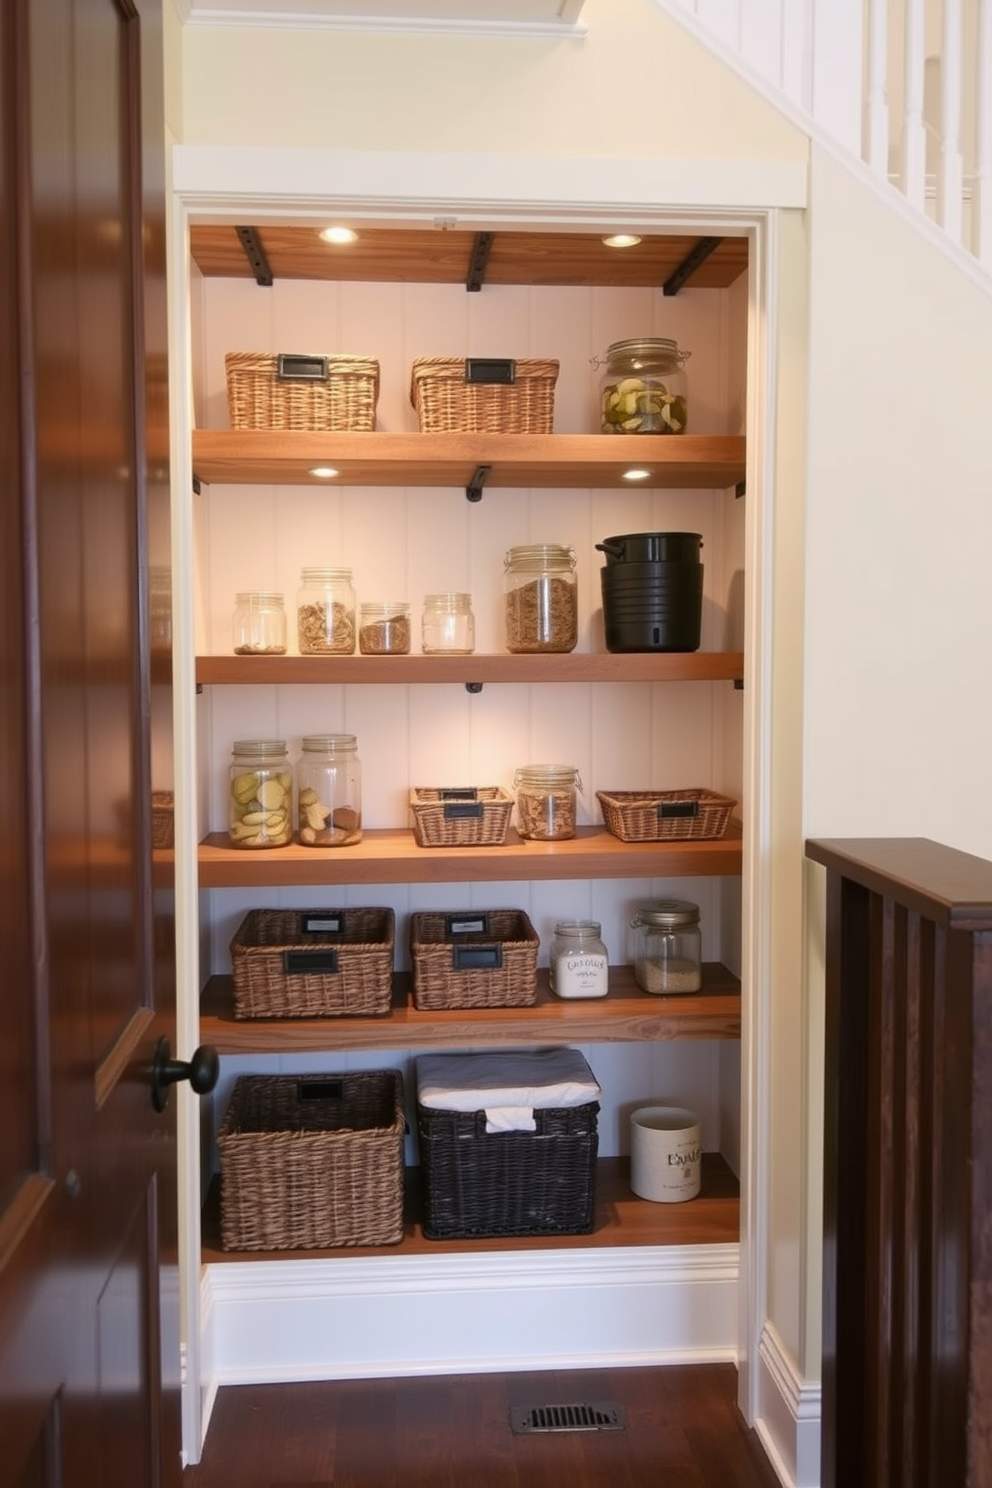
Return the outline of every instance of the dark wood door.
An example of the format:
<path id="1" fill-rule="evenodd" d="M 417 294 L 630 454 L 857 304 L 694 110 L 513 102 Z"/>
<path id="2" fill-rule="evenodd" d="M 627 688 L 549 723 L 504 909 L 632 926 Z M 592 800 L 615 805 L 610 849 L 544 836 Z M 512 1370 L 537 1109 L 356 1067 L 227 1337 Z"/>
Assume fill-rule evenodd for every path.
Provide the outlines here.
<path id="1" fill-rule="evenodd" d="M 169 563 L 164 264 L 164 130 L 160 4 L 147 0 L 4 0 L 0 21 L 0 108 L 3 126 L 0 237 L 0 446 L 3 456 L 0 531 L 0 1461 L 7 1488 L 173 1488 L 180 1480 L 178 1290 L 176 1255 L 175 1098 L 163 1115 L 152 1109 L 149 1071 L 158 1038 L 175 1038 L 171 852 L 152 850 L 152 791 L 171 787 L 169 651 L 152 649 L 148 573 Z"/>

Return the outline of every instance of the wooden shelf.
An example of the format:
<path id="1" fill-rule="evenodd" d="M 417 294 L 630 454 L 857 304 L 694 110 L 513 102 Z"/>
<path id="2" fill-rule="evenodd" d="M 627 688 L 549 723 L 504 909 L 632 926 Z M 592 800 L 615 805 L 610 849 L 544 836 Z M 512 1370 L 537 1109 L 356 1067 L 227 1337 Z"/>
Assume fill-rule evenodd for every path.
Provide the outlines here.
<path id="1" fill-rule="evenodd" d="M 201 998 L 200 1037 L 223 1054 L 317 1052 L 331 1050 L 441 1048 L 559 1043 L 626 1042 L 693 1039 L 739 1039 L 741 1031 L 740 981 L 719 963 L 705 963 L 701 993 L 658 997 L 638 989 L 630 966 L 610 967 L 607 998 L 563 1001 L 550 993 L 546 969 L 538 971 L 538 1000 L 535 1007 L 421 1011 L 413 1005 L 409 972 L 396 975 L 392 1012 L 386 1017 L 235 1019 L 233 1008 L 233 980 L 228 974 L 210 977 Z"/>
<path id="2" fill-rule="evenodd" d="M 743 652 L 678 653 L 584 653 L 520 655 L 503 654 L 462 656 L 387 655 L 379 656 L 255 656 L 219 655 L 199 656 L 196 661 L 196 680 L 199 685 L 328 684 L 512 683 L 734 681 L 743 676 Z"/>
<path id="3" fill-rule="evenodd" d="M 523 839 L 510 827 L 504 846 L 420 848 L 409 830 L 379 829 L 366 831 L 360 843 L 341 849 L 312 849 L 295 843 L 278 849 L 254 850 L 231 848 L 226 833 L 210 833 L 198 846 L 200 888 L 234 887 L 239 888 L 326 885 L 498 882 L 538 880 L 736 876 L 742 873 L 742 833 L 740 824 L 732 820 L 723 839 L 625 844 L 599 826 L 579 828 L 574 839 L 549 843 Z"/>
<path id="4" fill-rule="evenodd" d="M 638 488 L 713 489 L 736 487 L 745 477 L 745 439 L 741 436 L 582 435 L 359 433 L 325 433 L 265 430 L 241 431 L 205 429 L 193 433 L 193 472 L 200 482 L 254 485 L 307 484 L 326 488 L 329 483 L 310 474 L 314 467 L 331 465 L 340 472 L 335 485 L 407 487 L 468 487 L 479 466 L 489 466 L 484 492 L 500 488 L 627 489 L 623 473 L 634 466 L 649 472 Z"/>
<path id="5" fill-rule="evenodd" d="M 212 1182 L 202 1216 L 202 1260 L 204 1264 L 401 1255 L 433 1255 L 643 1246 L 737 1244 L 740 1236 L 740 1202 L 738 1181 L 721 1157 L 713 1152 L 703 1154 L 701 1193 L 696 1199 L 678 1204 L 652 1203 L 638 1198 L 629 1188 L 629 1159 L 622 1158 L 601 1159 L 597 1167 L 595 1224 L 591 1234 L 570 1236 L 501 1237 L 492 1239 L 431 1241 L 425 1238 L 418 1220 L 417 1170 L 408 1171 L 405 1235 L 400 1245 L 327 1250 L 226 1252 L 220 1245 L 219 1180 Z"/>

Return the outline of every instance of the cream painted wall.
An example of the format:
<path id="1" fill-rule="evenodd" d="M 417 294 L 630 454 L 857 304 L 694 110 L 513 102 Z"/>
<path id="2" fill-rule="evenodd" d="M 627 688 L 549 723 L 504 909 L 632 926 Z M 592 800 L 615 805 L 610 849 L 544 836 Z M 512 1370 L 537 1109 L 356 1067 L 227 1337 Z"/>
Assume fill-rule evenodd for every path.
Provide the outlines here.
<path id="1" fill-rule="evenodd" d="M 184 140 L 188 143 L 336 146 L 340 148 L 493 151 L 542 155 L 803 160 L 806 139 L 742 83 L 737 82 L 649 0 L 585 0 L 585 39 L 359 33 L 338 30 L 187 26 L 184 31 Z"/>

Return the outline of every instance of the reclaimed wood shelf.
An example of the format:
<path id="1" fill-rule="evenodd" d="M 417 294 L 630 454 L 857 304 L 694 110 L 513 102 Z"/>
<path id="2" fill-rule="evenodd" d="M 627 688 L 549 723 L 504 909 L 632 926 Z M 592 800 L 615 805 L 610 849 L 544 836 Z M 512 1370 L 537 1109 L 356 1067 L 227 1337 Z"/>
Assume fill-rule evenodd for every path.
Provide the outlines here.
<path id="1" fill-rule="evenodd" d="M 449 846 L 420 848 L 409 829 L 373 829 L 364 832 L 361 842 L 342 849 L 313 849 L 295 843 L 275 849 L 253 850 L 233 848 L 225 831 L 208 834 L 197 849 L 200 888 L 241 888 L 322 885 L 500 882 L 539 880 L 737 876 L 742 873 L 742 827 L 733 819 L 722 839 L 635 843 L 624 843 L 600 826 L 579 827 L 573 839 L 544 843 L 522 838 L 510 827 L 504 845 L 491 847 Z"/>
<path id="2" fill-rule="evenodd" d="M 234 1014 L 233 981 L 231 975 L 214 975 L 207 980 L 200 1003 L 200 1037 L 222 1054 L 323 1052 L 379 1049 L 442 1048 L 560 1043 L 625 1042 L 694 1039 L 740 1039 L 741 1030 L 741 996 L 739 980 L 721 963 L 703 963 L 703 986 L 699 993 L 659 996 L 638 989 L 630 966 L 610 966 L 608 996 L 597 999 L 559 999 L 549 991 L 547 969 L 538 970 L 538 1002 L 532 1007 L 419 1011 L 413 1004 L 410 973 L 396 974 L 392 1008 L 387 1016 L 237 1019 Z"/>
<path id="3" fill-rule="evenodd" d="M 233 1252 L 222 1249 L 220 1235 L 220 1182 L 214 1177 L 202 1213 L 202 1260 L 203 1264 L 404 1255 L 433 1255 L 642 1246 L 737 1245 L 740 1237 L 740 1198 L 738 1181 L 719 1153 L 703 1153 L 700 1196 L 692 1200 L 673 1204 L 647 1202 L 634 1195 L 629 1186 L 629 1158 L 601 1158 L 597 1166 L 594 1228 L 588 1235 L 509 1237 L 463 1240 L 426 1240 L 420 1224 L 416 1169 L 408 1170 L 404 1239 L 397 1246 L 346 1247 L 327 1250 Z"/>
<path id="4" fill-rule="evenodd" d="M 202 655 L 196 658 L 197 685 L 431 684 L 660 682 L 737 681 L 743 676 L 743 652 L 518 654 L 329 656 L 263 655 Z"/>

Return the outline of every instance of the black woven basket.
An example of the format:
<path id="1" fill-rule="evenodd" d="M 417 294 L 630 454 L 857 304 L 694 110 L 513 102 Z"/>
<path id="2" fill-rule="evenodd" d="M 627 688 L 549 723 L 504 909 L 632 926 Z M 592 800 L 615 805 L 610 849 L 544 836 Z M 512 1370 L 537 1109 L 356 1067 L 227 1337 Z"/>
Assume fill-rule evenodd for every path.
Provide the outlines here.
<path id="1" fill-rule="evenodd" d="M 535 1109 L 536 1132 L 487 1132 L 485 1110 L 463 1113 L 418 1106 L 423 1234 L 429 1239 L 582 1234 L 593 1231 L 599 1103 L 594 1101 L 576 1107 Z"/>

